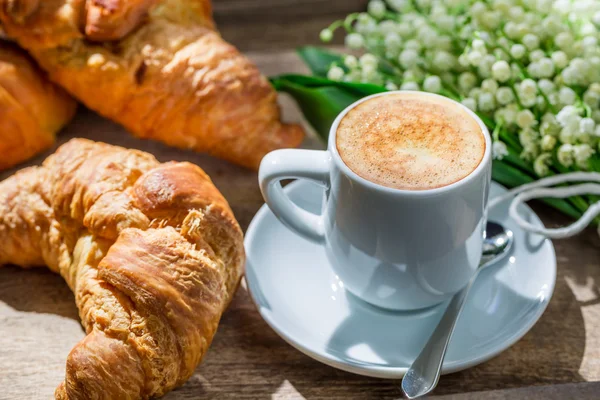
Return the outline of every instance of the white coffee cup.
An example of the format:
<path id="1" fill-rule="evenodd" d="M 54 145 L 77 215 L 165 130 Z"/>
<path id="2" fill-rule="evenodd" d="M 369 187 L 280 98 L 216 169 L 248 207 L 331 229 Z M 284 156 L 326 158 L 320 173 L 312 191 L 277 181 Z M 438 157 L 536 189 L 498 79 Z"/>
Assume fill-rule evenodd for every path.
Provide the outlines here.
<path id="1" fill-rule="evenodd" d="M 467 177 L 449 185 L 429 190 L 402 190 L 378 185 L 356 174 L 341 159 L 336 146 L 336 132 L 341 119 L 353 108 L 370 98 L 403 92 L 387 92 L 367 97 L 349 106 L 337 118 L 331 127 L 327 151 L 288 149 L 271 152 L 262 161 L 259 174 L 259 183 L 266 202 L 280 221 L 303 237 L 322 244 L 325 248 L 328 259 L 345 288 L 358 297 L 376 306 L 397 310 L 408 310 L 428 307 L 442 302 L 466 285 L 475 272 L 481 257 L 483 237 L 487 216 L 487 206 L 491 177 L 491 139 L 485 124 L 470 110 L 458 102 L 452 102 L 469 114 L 479 125 L 485 138 L 485 151 L 482 161 Z M 308 179 L 326 186 L 322 214 L 317 216 L 294 205 L 281 188 L 280 180 L 296 178 Z"/>

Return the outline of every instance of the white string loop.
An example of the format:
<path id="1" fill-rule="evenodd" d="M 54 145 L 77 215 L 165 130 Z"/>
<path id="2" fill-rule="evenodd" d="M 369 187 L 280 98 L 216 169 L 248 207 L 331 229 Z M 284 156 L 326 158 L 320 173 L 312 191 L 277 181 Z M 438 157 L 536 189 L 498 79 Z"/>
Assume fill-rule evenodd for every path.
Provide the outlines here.
<path id="1" fill-rule="evenodd" d="M 524 230 L 542 235 L 552 239 L 559 239 L 571 237 L 583 231 L 593 220 L 596 216 L 600 215 L 600 201 L 593 204 L 589 207 L 579 220 L 568 226 L 555 229 L 542 228 L 535 226 L 524 220 L 518 212 L 518 206 L 522 203 L 532 199 L 545 198 L 564 198 L 578 195 L 589 194 L 600 195 L 600 184 L 589 182 L 596 182 L 600 183 L 600 173 L 596 172 L 574 172 L 541 179 L 537 181 L 517 187 L 490 201 L 489 207 L 492 208 L 504 201 L 516 195 L 512 201 L 509 210 L 510 217 Z M 569 182 L 587 182 L 583 184 L 566 187 L 548 187 Z M 600 227 L 598 231 L 600 236 Z"/>

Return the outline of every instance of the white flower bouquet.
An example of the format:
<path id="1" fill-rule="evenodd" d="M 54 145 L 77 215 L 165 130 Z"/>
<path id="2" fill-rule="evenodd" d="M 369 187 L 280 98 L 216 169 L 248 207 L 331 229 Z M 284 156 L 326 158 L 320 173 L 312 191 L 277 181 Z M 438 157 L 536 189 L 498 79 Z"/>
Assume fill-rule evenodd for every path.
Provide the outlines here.
<path id="1" fill-rule="evenodd" d="M 345 19 L 334 22 L 319 34 L 323 42 L 331 41 L 336 30 L 344 31 L 348 55 L 338 54 L 312 47 L 300 49 L 300 54 L 313 72 L 313 76 L 287 75 L 273 78 L 274 87 L 291 94 L 297 101 L 309 121 L 324 138 L 334 118 L 345 107 L 363 96 L 387 90 L 420 90 L 438 93 L 459 101 L 477 113 L 488 126 L 493 138 L 493 179 L 509 187 L 519 186 L 547 176 L 577 171 L 600 171 L 600 1 L 588 0 L 370 0 L 367 12 L 350 14 Z M 547 203 L 573 218 L 579 218 L 598 197 L 584 194 L 564 199 L 545 199 Z"/>

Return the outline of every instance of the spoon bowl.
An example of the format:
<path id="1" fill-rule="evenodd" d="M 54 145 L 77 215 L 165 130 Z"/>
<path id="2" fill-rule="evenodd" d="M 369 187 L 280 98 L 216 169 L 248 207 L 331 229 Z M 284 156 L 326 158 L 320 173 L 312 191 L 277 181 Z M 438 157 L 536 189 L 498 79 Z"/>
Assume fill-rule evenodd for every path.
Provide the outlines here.
<path id="1" fill-rule="evenodd" d="M 479 264 L 478 271 L 491 265 L 492 265 L 505 256 L 512 246 L 513 242 L 513 233 L 510 229 L 505 229 L 501 224 L 491 221 L 486 224 L 486 228 L 482 251 L 482 257 Z"/>

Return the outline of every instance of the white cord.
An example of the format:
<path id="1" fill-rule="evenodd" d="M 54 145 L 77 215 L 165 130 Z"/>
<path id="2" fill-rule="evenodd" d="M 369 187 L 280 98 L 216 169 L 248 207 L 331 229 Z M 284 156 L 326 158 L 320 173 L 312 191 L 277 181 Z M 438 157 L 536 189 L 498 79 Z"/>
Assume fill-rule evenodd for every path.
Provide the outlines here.
<path id="1" fill-rule="evenodd" d="M 541 179 L 537 181 L 517 187 L 490 201 L 489 208 L 493 208 L 502 202 L 516 195 L 512 201 L 510 206 L 509 213 L 510 217 L 524 230 L 540 234 L 552 239 L 560 239 L 573 236 L 584 230 L 593 220 L 596 216 L 600 215 L 600 201 L 595 203 L 589 207 L 579 220 L 569 226 L 555 229 L 539 228 L 524 220 L 518 212 L 518 206 L 522 203 L 532 199 L 543 198 L 564 198 L 576 195 L 591 194 L 600 195 L 600 184 L 590 182 L 600 182 L 600 173 L 596 172 L 574 172 Z M 548 187 L 569 182 L 587 182 L 583 184 L 566 187 Z M 597 233 L 600 235 L 600 226 Z"/>

